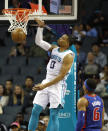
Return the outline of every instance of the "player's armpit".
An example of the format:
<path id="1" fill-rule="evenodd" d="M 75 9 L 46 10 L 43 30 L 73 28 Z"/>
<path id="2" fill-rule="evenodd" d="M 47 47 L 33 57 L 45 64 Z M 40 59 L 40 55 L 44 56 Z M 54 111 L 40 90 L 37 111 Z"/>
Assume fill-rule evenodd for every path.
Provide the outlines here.
<path id="1" fill-rule="evenodd" d="M 88 105 L 88 100 L 85 98 L 83 97 L 79 99 L 77 105 L 79 111 L 86 111 L 86 109 Z"/>

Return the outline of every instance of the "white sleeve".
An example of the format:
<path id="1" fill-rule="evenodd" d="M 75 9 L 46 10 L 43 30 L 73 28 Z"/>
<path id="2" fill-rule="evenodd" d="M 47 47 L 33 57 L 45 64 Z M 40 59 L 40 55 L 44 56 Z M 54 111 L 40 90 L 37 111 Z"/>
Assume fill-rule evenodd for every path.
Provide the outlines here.
<path id="1" fill-rule="evenodd" d="M 42 48 L 47 51 L 51 48 L 51 45 L 47 42 L 43 40 L 43 28 L 38 27 L 37 32 L 35 39 L 35 41 L 36 45 L 40 46 Z"/>

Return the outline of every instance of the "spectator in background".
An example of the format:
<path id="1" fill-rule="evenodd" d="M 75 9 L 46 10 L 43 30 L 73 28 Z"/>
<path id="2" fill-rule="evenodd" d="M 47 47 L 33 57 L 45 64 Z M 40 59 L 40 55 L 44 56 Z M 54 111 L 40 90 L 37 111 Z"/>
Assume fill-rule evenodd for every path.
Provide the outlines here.
<path id="1" fill-rule="evenodd" d="M 17 44 L 15 45 L 17 46 L 12 47 L 9 54 L 9 57 L 14 56 L 14 57 L 17 56 L 27 56 L 28 49 L 27 49 L 26 45 L 26 41 L 21 42 L 23 43 Z"/>
<path id="2" fill-rule="evenodd" d="M 49 116 L 44 116 L 42 120 L 44 121 L 46 128 L 47 128 L 49 120 Z"/>
<path id="3" fill-rule="evenodd" d="M 99 64 L 102 69 L 107 63 L 107 57 L 104 53 L 100 51 L 100 45 L 96 43 L 93 43 L 92 47 L 92 51 L 95 57 L 95 63 Z"/>
<path id="4" fill-rule="evenodd" d="M 17 51 L 16 47 L 12 47 L 10 51 L 9 56 L 17 56 Z"/>
<path id="5" fill-rule="evenodd" d="M 9 80 L 6 80 L 5 85 L 6 95 L 11 96 L 13 92 L 13 82 L 10 78 Z"/>
<path id="6" fill-rule="evenodd" d="M 81 51 L 81 47 L 82 43 L 83 42 L 77 41 L 74 42 L 76 48 L 77 54 L 77 61 L 78 65 L 83 66 L 84 65 L 86 60 L 86 56 L 85 52 Z"/>
<path id="7" fill-rule="evenodd" d="M 103 80 L 105 76 L 105 75 L 108 71 L 108 64 L 104 66 L 103 71 L 99 74 L 100 76 L 100 80 Z"/>
<path id="8" fill-rule="evenodd" d="M 1 83 L 0 85 L 0 114 L 4 113 L 3 112 L 2 108 L 8 104 L 8 101 L 9 97 L 5 95 L 5 89 L 3 85 Z"/>
<path id="9" fill-rule="evenodd" d="M 43 120 L 39 120 L 38 128 L 35 130 L 42 131 L 46 131 L 46 127 L 44 121 Z"/>
<path id="10" fill-rule="evenodd" d="M 86 28 L 87 32 L 86 31 L 86 36 L 92 37 L 96 37 L 97 38 L 98 37 L 98 33 L 96 29 L 93 25 L 94 24 L 86 24 Z"/>
<path id="11" fill-rule="evenodd" d="M 84 29 L 84 25 L 82 24 L 78 24 L 80 25 L 75 25 L 73 28 L 72 35 L 77 38 L 77 41 L 82 41 L 82 40 L 86 35 L 86 31 Z"/>
<path id="12" fill-rule="evenodd" d="M 20 124 L 20 127 L 22 130 L 26 130 L 27 131 L 28 127 L 28 122 L 26 121 L 24 121 L 24 114 L 20 112 L 16 115 L 16 120 L 14 120 Z"/>
<path id="13" fill-rule="evenodd" d="M 30 47 L 29 52 L 29 56 L 32 57 L 36 57 L 36 56 L 40 57 L 41 56 L 46 58 L 47 54 L 45 51 L 44 51 L 39 47 L 34 44 Z"/>
<path id="14" fill-rule="evenodd" d="M 103 33 L 102 39 L 101 42 L 101 46 L 105 46 L 108 47 L 108 30 L 104 30 Z"/>
<path id="15" fill-rule="evenodd" d="M 96 92 L 98 94 L 102 97 L 108 97 L 108 66 L 107 64 L 104 68 L 104 72 L 102 73 L 101 74 L 101 78 L 99 84 L 97 85 Z"/>
<path id="16" fill-rule="evenodd" d="M 26 107 L 28 106 L 28 98 L 25 94 L 24 91 L 21 86 L 17 85 L 14 87 L 13 93 L 14 94 L 10 97 L 8 105 L 11 106 L 21 106 L 22 104 L 22 111 L 24 112 Z"/>
<path id="17" fill-rule="evenodd" d="M 87 59 L 87 63 L 84 67 L 84 73 L 87 79 L 88 76 L 94 76 L 92 75 L 98 76 L 100 71 L 99 65 L 95 63 L 95 58 L 94 60 L 95 57 L 93 53 L 92 52 L 88 52 Z"/>
<path id="18" fill-rule="evenodd" d="M 0 131 L 8 131 L 8 130 L 5 124 L 0 121 Z"/>
<path id="19" fill-rule="evenodd" d="M 85 63 L 86 59 L 86 55 L 85 52 L 81 51 L 81 48 L 82 42 L 78 41 L 73 42 L 75 45 L 77 53 L 77 65 L 78 75 L 77 73 L 78 82 L 77 80 L 78 84 L 77 82 L 78 88 L 81 88 L 82 83 L 81 85 L 82 79 L 82 75 L 83 67 Z"/>
<path id="20" fill-rule="evenodd" d="M 10 126 L 9 130 L 10 129 L 9 131 L 19 131 L 20 129 L 20 124 L 17 122 L 13 122 Z"/>
<path id="21" fill-rule="evenodd" d="M 84 24 L 80 24 L 79 27 L 79 32 L 81 36 L 81 39 L 85 37 L 86 36 L 86 32 L 84 28 Z"/>
<path id="22" fill-rule="evenodd" d="M 102 38 L 102 27 L 104 23 L 104 16 L 103 16 L 101 11 L 100 10 L 96 10 L 93 14 L 93 18 L 92 16 L 91 20 L 93 23 L 98 32 L 98 35 L 99 39 Z"/>
<path id="23" fill-rule="evenodd" d="M 97 27 L 101 26 L 100 27 L 104 24 L 104 16 L 103 16 L 101 11 L 100 10 L 96 10 L 93 15 L 92 21 L 93 21 L 94 26 L 99 26 Z"/>
<path id="24" fill-rule="evenodd" d="M 81 36 L 79 32 L 79 27 L 80 26 L 76 25 L 73 27 L 72 34 L 73 36 L 77 38 L 78 41 L 81 41 Z"/>
<path id="25" fill-rule="evenodd" d="M 28 96 L 28 105 L 31 106 L 33 105 L 32 102 L 34 98 L 35 94 L 36 93 L 32 91 L 32 88 L 34 84 L 34 78 L 30 76 L 27 76 L 25 80 L 25 85 L 23 87 L 24 90 L 26 95 Z"/>
<path id="26" fill-rule="evenodd" d="M 45 58 L 47 57 L 47 53 L 42 49 L 34 43 L 35 44 L 32 44 L 29 50 L 29 56 L 32 57 L 41 57 L 41 56 Z M 45 33 L 43 39 L 47 41 L 52 43 L 51 39 L 51 35 L 53 38 L 54 34 L 53 36 L 48 30 L 45 30 Z"/>
<path id="27" fill-rule="evenodd" d="M 104 125 L 102 129 L 102 131 L 107 131 L 108 129 L 108 113 L 107 115 L 106 111 L 104 111 Z"/>

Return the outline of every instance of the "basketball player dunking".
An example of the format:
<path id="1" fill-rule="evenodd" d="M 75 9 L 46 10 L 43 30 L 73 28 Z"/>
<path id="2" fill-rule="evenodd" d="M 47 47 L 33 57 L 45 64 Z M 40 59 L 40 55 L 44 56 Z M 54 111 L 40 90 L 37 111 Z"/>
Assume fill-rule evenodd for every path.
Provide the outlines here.
<path id="1" fill-rule="evenodd" d="M 78 107 L 78 119 L 76 127 L 76 131 L 101 131 L 102 127 L 102 124 L 104 124 L 104 107 L 103 102 L 101 98 L 95 94 L 94 93 L 95 87 L 96 89 L 96 84 L 94 80 L 92 79 L 86 79 L 84 83 L 83 88 L 85 95 L 81 98 L 79 100 L 77 105 Z"/>
<path id="2" fill-rule="evenodd" d="M 64 101 L 63 99 L 65 94 L 66 89 L 66 85 L 65 81 L 68 75 L 71 68 L 72 64 L 74 60 L 74 53 L 70 50 L 68 49 L 70 45 L 68 35 L 63 35 L 58 41 L 58 46 L 56 46 L 56 47 L 49 44 L 48 42 L 44 41 L 43 40 L 43 27 L 45 27 L 44 21 L 42 21 L 38 19 L 36 19 L 37 24 L 38 22 L 39 27 L 38 27 L 35 41 L 37 45 L 44 49 L 44 50 L 52 52 L 51 53 L 51 57 L 47 66 L 47 70 L 46 79 L 41 82 L 43 83 L 35 85 L 33 88 L 34 91 L 38 91 L 34 99 L 33 103 L 34 105 L 32 111 L 31 117 L 29 123 L 28 130 L 31 131 L 35 131 L 36 127 L 37 128 L 39 116 L 41 111 L 45 108 L 48 103 L 50 103 L 50 118 L 49 122 L 47 130 L 48 129 L 50 129 L 50 131 L 59 131 L 59 126 L 58 113 L 61 107 L 63 107 Z"/>

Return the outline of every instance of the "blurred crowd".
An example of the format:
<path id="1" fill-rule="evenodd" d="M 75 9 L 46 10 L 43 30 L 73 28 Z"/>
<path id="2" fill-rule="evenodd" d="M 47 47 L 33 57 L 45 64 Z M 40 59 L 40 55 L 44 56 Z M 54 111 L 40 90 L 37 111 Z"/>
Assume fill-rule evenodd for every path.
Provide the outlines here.
<path id="1" fill-rule="evenodd" d="M 0 118 L 1 123 L 0 127 L 5 128 L 1 125 L 8 126 L 6 128 L 13 131 L 19 131 L 20 128 L 20 131 L 27 131 L 28 123 L 28 119 L 24 119 L 25 114 L 29 114 L 28 118 L 29 117 L 32 109 L 32 102 L 35 95 L 35 92 L 32 91 L 32 88 L 34 84 L 34 81 L 32 77 L 28 76 L 27 76 L 25 80 L 25 84 L 23 86 L 19 85 L 13 85 L 13 81 L 11 80 L 6 80 L 5 84 L 0 84 L 0 114 L 1 116 L 7 112 L 12 114 L 13 112 L 14 117 L 13 122 L 8 125 L 4 125 Z M 46 128 L 48 123 L 49 118 L 48 110 L 45 110 L 47 111 L 41 113 L 39 124 L 39 129 L 35 130 L 38 131 L 45 131 Z M 14 110 L 17 110 L 14 116 Z M 9 112 L 9 107 L 11 107 L 10 110 Z M 12 116 L 13 115 L 9 116 L 12 117 Z M 22 108 L 17 108 L 20 107 Z M 4 119 L 6 120 L 5 117 Z M 4 87 L 5 85 L 5 89 Z"/>

